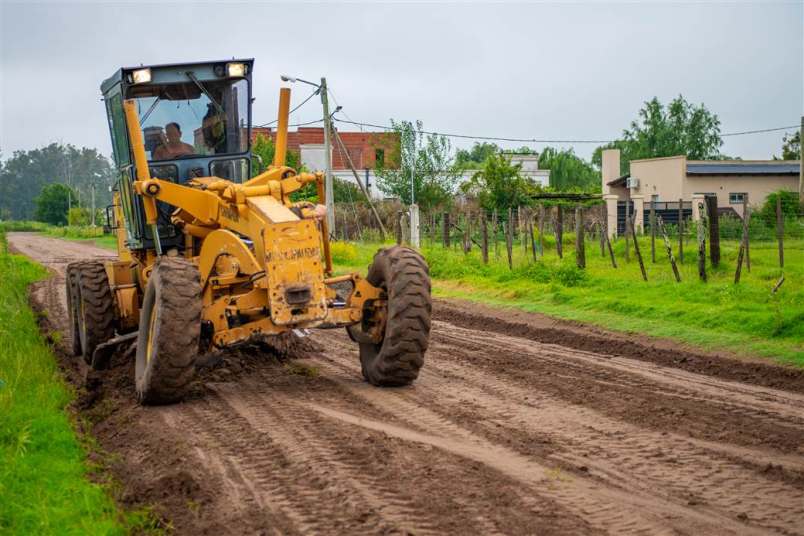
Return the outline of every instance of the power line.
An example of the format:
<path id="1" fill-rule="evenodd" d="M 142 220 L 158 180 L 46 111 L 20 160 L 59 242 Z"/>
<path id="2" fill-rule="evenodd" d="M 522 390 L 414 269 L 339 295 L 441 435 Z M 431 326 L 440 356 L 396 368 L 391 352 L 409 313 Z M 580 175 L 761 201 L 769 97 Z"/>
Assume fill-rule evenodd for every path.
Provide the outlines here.
<path id="1" fill-rule="evenodd" d="M 730 133 L 721 134 L 720 137 L 734 136 L 752 134 L 770 132 L 785 130 L 792 128 L 798 129 L 799 127 L 797 124 L 792 126 L 763 129 L 746 131 Z"/>
<path id="2" fill-rule="evenodd" d="M 557 143 L 562 144 L 583 143 L 604 144 L 613 142 L 618 140 L 565 139 L 548 139 L 526 138 L 501 137 L 489 136 L 479 136 L 431 131 L 419 131 L 424 134 L 437 135 L 454 138 L 499 141 L 521 142 L 528 143 Z M 793 126 L 777 127 L 771 128 L 720 134 L 721 137 L 726 137 L 771 132 L 785 130 L 793 128 L 799 128 L 797 124 Z M 394 127 L 369 123 L 333 118 L 338 122 L 351 124 L 366 127 L 378 128 L 388 131 L 394 130 Z"/>
<path id="3" fill-rule="evenodd" d="M 314 96 L 319 94 L 320 90 L 317 89 L 307 97 L 300 103 L 288 112 L 288 116 L 299 109 L 305 104 Z M 274 120 L 267 123 L 262 124 L 258 125 L 252 125 L 259 128 L 266 127 L 278 122 L 278 119 L 274 119 Z"/>

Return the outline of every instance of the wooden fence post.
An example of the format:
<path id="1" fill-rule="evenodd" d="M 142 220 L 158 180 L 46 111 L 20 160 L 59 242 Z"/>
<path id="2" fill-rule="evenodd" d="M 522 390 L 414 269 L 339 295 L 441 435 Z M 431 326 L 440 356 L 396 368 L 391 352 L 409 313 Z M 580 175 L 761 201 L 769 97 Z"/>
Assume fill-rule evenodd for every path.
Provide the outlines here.
<path id="1" fill-rule="evenodd" d="M 736 284 L 740 282 L 741 271 L 744 255 L 747 250 L 748 234 L 748 219 L 750 215 L 744 211 L 743 220 L 743 232 L 739 250 L 734 282 Z"/>
<path id="2" fill-rule="evenodd" d="M 539 218 L 538 222 L 539 238 L 539 252 L 541 256 L 544 256 L 544 228 L 545 212 L 544 205 L 540 203 L 539 208 Z"/>
<path id="3" fill-rule="evenodd" d="M 662 219 L 660 215 L 658 217 L 658 225 L 663 237 L 664 243 L 666 250 L 676 281 L 680 283 L 681 279 L 680 275 L 672 250 L 672 246 L 668 236 Z"/>
<path id="4" fill-rule="evenodd" d="M 444 212 L 442 220 L 442 234 L 443 246 L 448 249 L 450 246 L 450 212 Z"/>
<path id="5" fill-rule="evenodd" d="M 712 266 L 716 268 L 719 264 L 720 258 L 719 225 L 719 220 L 716 196 L 706 196 L 707 207 L 708 211 L 709 236 L 710 240 L 710 258 Z"/>
<path id="6" fill-rule="evenodd" d="M 651 230 L 651 251 L 652 263 L 656 264 L 656 258 L 655 243 L 656 233 L 655 231 L 656 223 L 655 202 L 653 198 L 651 198 L 650 207 L 650 215 L 649 215 Z"/>
<path id="7" fill-rule="evenodd" d="M 466 218 L 464 224 L 464 253 L 467 254 L 471 251 L 472 246 L 471 241 L 471 226 L 472 222 L 471 213 L 467 213 Z"/>
<path id="8" fill-rule="evenodd" d="M 611 243 L 607 232 L 605 235 L 605 240 L 610 258 L 611 263 L 613 268 L 617 269 L 617 266 Z"/>
<path id="9" fill-rule="evenodd" d="M 748 203 L 749 194 L 745 192 L 743 203 L 743 216 L 744 230 L 745 252 L 746 271 L 750 272 L 751 267 L 750 258 L 750 244 L 749 233 L 750 211 Z"/>
<path id="10" fill-rule="evenodd" d="M 684 231 L 683 208 L 683 199 L 679 197 L 678 214 L 678 221 L 679 255 L 679 262 L 684 263 L 683 250 L 684 236 L 683 238 Z"/>
<path id="11" fill-rule="evenodd" d="M 698 203 L 698 210 L 699 218 L 697 224 L 698 257 L 698 270 L 700 279 L 705 282 L 707 281 L 706 270 L 706 246 L 704 222 L 705 216 L 704 203 Z"/>
<path id="12" fill-rule="evenodd" d="M 556 245 L 557 253 L 559 258 L 563 258 L 563 246 L 562 242 L 563 238 L 563 210 L 560 204 L 556 206 L 556 218 L 555 229 Z"/>
<path id="13" fill-rule="evenodd" d="M 508 208 L 508 218 L 505 227 L 506 231 L 505 235 L 506 239 L 506 246 L 509 269 L 512 270 L 512 258 L 513 236 L 513 212 L 511 208 Z"/>
<path id="14" fill-rule="evenodd" d="M 579 205 L 575 210 L 575 217 L 576 223 L 575 227 L 576 237 L 576 264 L 578 268 L 585 269 L 585 245 L 584 232 L 582 208 Z"/>
<path id="15" fill-rule="evenodd" d="M 482 244 L 481 251 L 482 249 L 482 258 L 484 264 L 488 264 L 488 228 L 486 214 L 484 210 L 482 213 L 481 222 Z"/>
<path id="16" fill-rule="evenodd" d="M 535 241 L 533 219 L 533 215 L 532 212 L 528 221 L 528 232 L 530 237 L 531 249 L 532 256 L 534 261 L 538 260 L 537 259 L 536 245 Z"/>
<path id="17" fill-rule="evenodd" d="M 782 202 L 781 195 L 777 195 L 776 204 L 776 220 L 777 234 L 779 258 L 779 264 L 780 268 L 784 268 L 784 253 L 783 242 L 784 224 L 782 208 Z M 803 161 L 801 165 L 804 165 Z"/>
<path id="18" fill-rule="evenodd" d="M 492 216 L 492 231 L 493 241 L 494 245 L 495 259 L 499 259 L 499 250 L 497 237 L 498 229 L 498 217 L 497 210 L 494 208 Z"/>
<path id="19" fill-rule="evenodd" d="M 634 251 L 640 267 L 642 275 L 644 281 L 648 280 L 646 271 L 640 251 L 639 246 L 635 232 L 635 226 L 632 220 L 630 227 L 631 232 L 634 244 Z"/>

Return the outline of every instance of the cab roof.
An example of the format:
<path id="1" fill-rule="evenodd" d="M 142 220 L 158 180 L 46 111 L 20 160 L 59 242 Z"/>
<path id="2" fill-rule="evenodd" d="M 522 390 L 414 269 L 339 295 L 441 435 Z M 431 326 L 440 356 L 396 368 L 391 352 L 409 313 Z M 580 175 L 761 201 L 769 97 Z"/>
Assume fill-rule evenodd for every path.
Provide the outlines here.
<path id="1" fill-rule="evenodd" d="M 244 63 L 248 65 L 248 70 L 246 78 L 250 79 L 254 62 L 253 58 L 233 58 L 217 61 L 205 61 L 182 63 L 174 63 L 150 65 L 142 65 L 130 67 L 123 67 L 119 69 L 110 77 L 103 81 L 100 87 L 101 91 L 104 95 L 116 85 L 120 84 L 124 86 L 128 85 L 127 75 L 136 70 L 150 68 L 153 72 L 162 74 L 155 83 L 183 82 L 187 80 L 177 78 L 179 74 L 183 74 L 183 69 L 192 68 L 199 80 L 212 79 L 219 79 L 213 73 L 214 66 L 229 63 Z"/>

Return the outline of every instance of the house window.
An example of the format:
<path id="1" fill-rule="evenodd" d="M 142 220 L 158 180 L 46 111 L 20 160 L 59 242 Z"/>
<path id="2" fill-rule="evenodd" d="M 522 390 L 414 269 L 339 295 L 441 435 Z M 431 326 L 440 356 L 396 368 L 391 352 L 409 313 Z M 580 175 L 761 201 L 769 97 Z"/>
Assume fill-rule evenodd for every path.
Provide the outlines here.
<path id="1" fill-rule="evenodd" d="M 743 204 L 745 200 L 746 193 L 741 193 L 737 192 L 739 193 L 730 193 L 729 196 L 729 203 L 732 204 Z"/>
<path id="2" fill-rule="evenodd" d="M 384 168 L 385 162 L 385 151 L 381 148 L 376 148 L 375 151 L 375 167 L 380 168 Z"/>

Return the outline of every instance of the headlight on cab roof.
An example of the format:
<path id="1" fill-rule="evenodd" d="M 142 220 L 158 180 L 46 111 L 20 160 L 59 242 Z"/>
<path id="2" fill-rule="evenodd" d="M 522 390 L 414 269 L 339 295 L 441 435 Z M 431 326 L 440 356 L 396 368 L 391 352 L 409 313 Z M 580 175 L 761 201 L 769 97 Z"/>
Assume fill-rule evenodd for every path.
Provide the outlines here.
<path id="1" fill-rule="evenodd" d="M 247 73 L 247 67 L 245 63 L 236 62 L 226 63 L 227 77 L 244 77 Z"/>
<path id="2" fill-rule="evenodd" d="M 131 75 L 131 84 L 137 84 L 148 83 L 152 81 L 151 69 L 149 68 L 134 70 Z"/>

